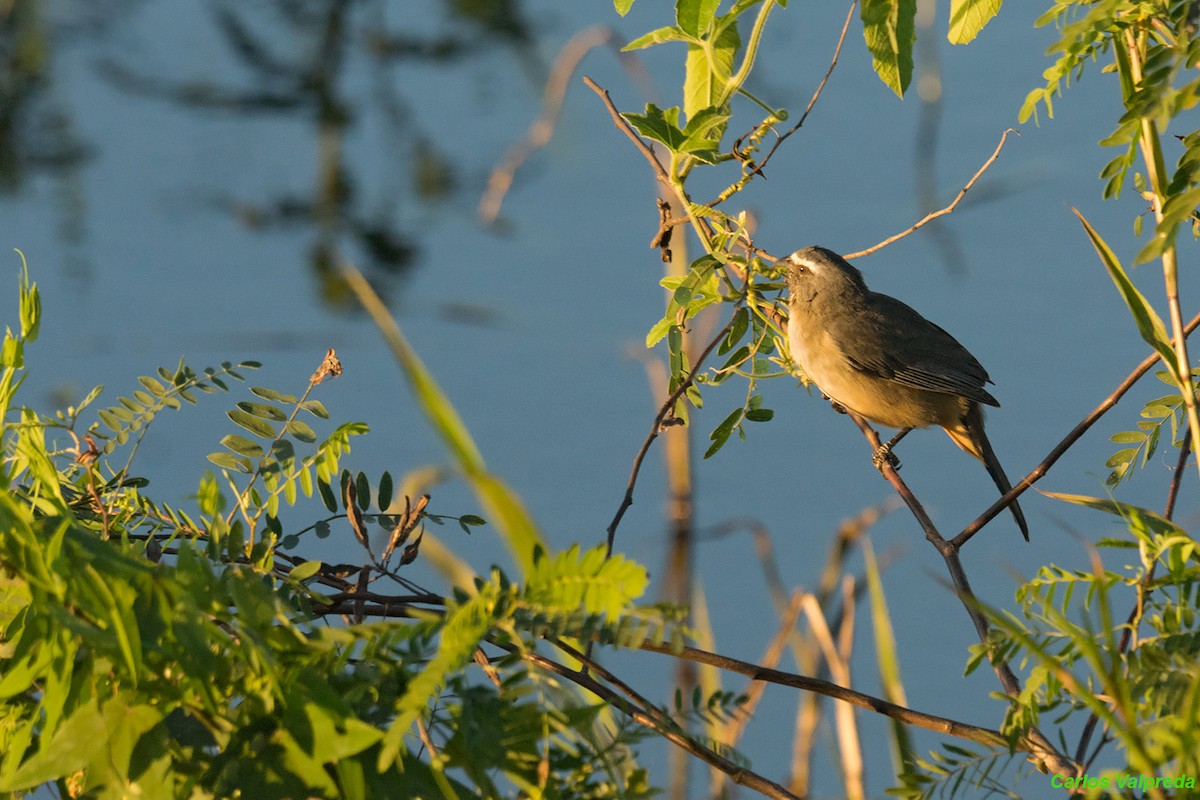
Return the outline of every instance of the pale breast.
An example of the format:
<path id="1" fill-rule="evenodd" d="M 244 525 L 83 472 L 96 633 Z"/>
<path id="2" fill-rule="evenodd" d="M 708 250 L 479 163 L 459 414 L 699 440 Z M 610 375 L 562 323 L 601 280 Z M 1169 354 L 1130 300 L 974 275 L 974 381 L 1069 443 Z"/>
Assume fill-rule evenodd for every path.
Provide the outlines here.
<path id="1" fill-rule="evenodd" d="M 846 408 L 877 424 L 894 428 L 924 427 L 946 424 L 961 418 L 965 400 L 955 395 L 933 392 L 904 385 L 879 375 L 865 372 L 852 366 L 845 357 L 837 341 L 825 330 L 806 330 L 789 320 L 788 336 L 792 357 L 812 382 L 825 394 Z"/>

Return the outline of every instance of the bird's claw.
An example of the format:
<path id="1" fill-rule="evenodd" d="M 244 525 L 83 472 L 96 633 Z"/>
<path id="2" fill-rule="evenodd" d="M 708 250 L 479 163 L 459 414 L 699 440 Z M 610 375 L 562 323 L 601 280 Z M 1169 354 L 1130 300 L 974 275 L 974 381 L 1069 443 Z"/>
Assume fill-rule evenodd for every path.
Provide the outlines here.
<path id="1" fill-rule="evenodd" d="M 873 455 L 872 460 L 873 465 L 881 472 L 885 471 L 885 466 L 889 466 L 894 470 L 899 470 L 901 466 L 901 462 L 892 450 L 891 442 L 880 446 L 876 449 Z"/>

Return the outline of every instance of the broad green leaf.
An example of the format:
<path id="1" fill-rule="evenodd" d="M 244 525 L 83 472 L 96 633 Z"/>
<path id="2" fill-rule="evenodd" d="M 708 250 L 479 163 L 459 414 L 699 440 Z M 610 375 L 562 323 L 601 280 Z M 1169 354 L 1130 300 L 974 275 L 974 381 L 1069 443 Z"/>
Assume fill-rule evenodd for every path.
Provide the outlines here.
<path id="1" fill-rule="evenodd" d="M 688 121 L 683 130 L 686 139 L 680 147 L 686 151 L 696 151 L 706 149 L 712 149 L 719 141 L 725 125 L 731 117 L 728 113 L 713 107 L 709 107 L 701 110 L 689 117 Z"/>
<path id="2" fill-rule="evenodd" d="M 694 37 L 699 37 L 710 29 L 719 4 L 719 0 L 676 0 L 676 21 L 680 29 Z"/>
<path id="3" fill-rule="evenodd" d="M 1112 250 L 1098 233 L 1077 209 L 1071 208 L 1084 227 L 1103 264 L 1132 314 L 1143 339 L 1159 353 L 1167 364 L 1174 364 L 1174 352 L 1162 321 L 1146 299 L 1131 281 Z"/>
<path id="4" fill-rule="evenodd" d="M 999 11 L 1003 0 L 951 0 L 950 19 L 948 38 L 952 44 L 966 44 L 973 40 L 978 34 Z"/>
<path id="5" fill-rule="evenodd" d="M 646 109 L 646 113 L 642 115 L 631 113 L 621 114 L 642 136 L 659 142 L 675 153 L 681 147 L 686 138 L 677 124 L 678 108 L 661 109 L 653 103 L 648 103 Z"/>
<path id="6" fill-rule="evenodd" d="M 860 10 L 866 44 L 872 55 L 874 69 L 880 78 L 897 96 L 902 98 L 911 80 L 913 67 L 912 51 L 915 40 L 915 16 L 917 0 L 862 0 Z"/>
<path id="7" fill-rule="evenodd" d="M 727 101 L 726 90 L 732 74 L 734 60 L 741 41 L 735 20 L 719 30 L 716 35 L 698 44 L 689 44 L 685 66 L 684 99 L 684 112 L 689 120 L 704 110 L 716 106 L 723 106 Z"/>

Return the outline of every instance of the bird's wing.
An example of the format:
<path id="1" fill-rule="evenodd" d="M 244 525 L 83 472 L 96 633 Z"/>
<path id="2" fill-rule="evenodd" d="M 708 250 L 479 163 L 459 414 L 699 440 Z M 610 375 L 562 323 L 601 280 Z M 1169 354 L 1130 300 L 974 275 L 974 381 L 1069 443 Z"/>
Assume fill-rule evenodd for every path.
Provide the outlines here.
<path id="1" fill-rule="evenodd" d="M 837 319 L 842 323 L 858 325 L 856 331 L 832 331 L 841 346 L 847 362 L 856 369 L 908 386 L 935 392 L 959 395 L 983 404 L 995 406 L 1000 405 L 984 387 L 991 380 L 981 364 L 951 335 L 904 303 L 887 295 L 872 293 L 866 298 L 866 313 Z"/>

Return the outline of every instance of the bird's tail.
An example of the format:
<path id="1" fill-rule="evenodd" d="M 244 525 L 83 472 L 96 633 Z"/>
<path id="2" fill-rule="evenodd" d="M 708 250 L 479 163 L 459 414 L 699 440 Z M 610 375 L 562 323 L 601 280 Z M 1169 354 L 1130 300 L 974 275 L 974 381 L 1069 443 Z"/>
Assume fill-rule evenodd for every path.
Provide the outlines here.
<path id="1" fill-rule="evenodd" d="M 960 427 L 945 429 L 959 447 L 982 461 L 1002 496 L 1010 491 L 1012 487 L 987 437 L 984 427 L 983 412 L 978 403 L 972 402 Z M 1009 508 L 1025 540 L 1029 541 L 1029 532 L 1026 520 L 1018 502 L 1014 499 L 1010 504 Z"/>

